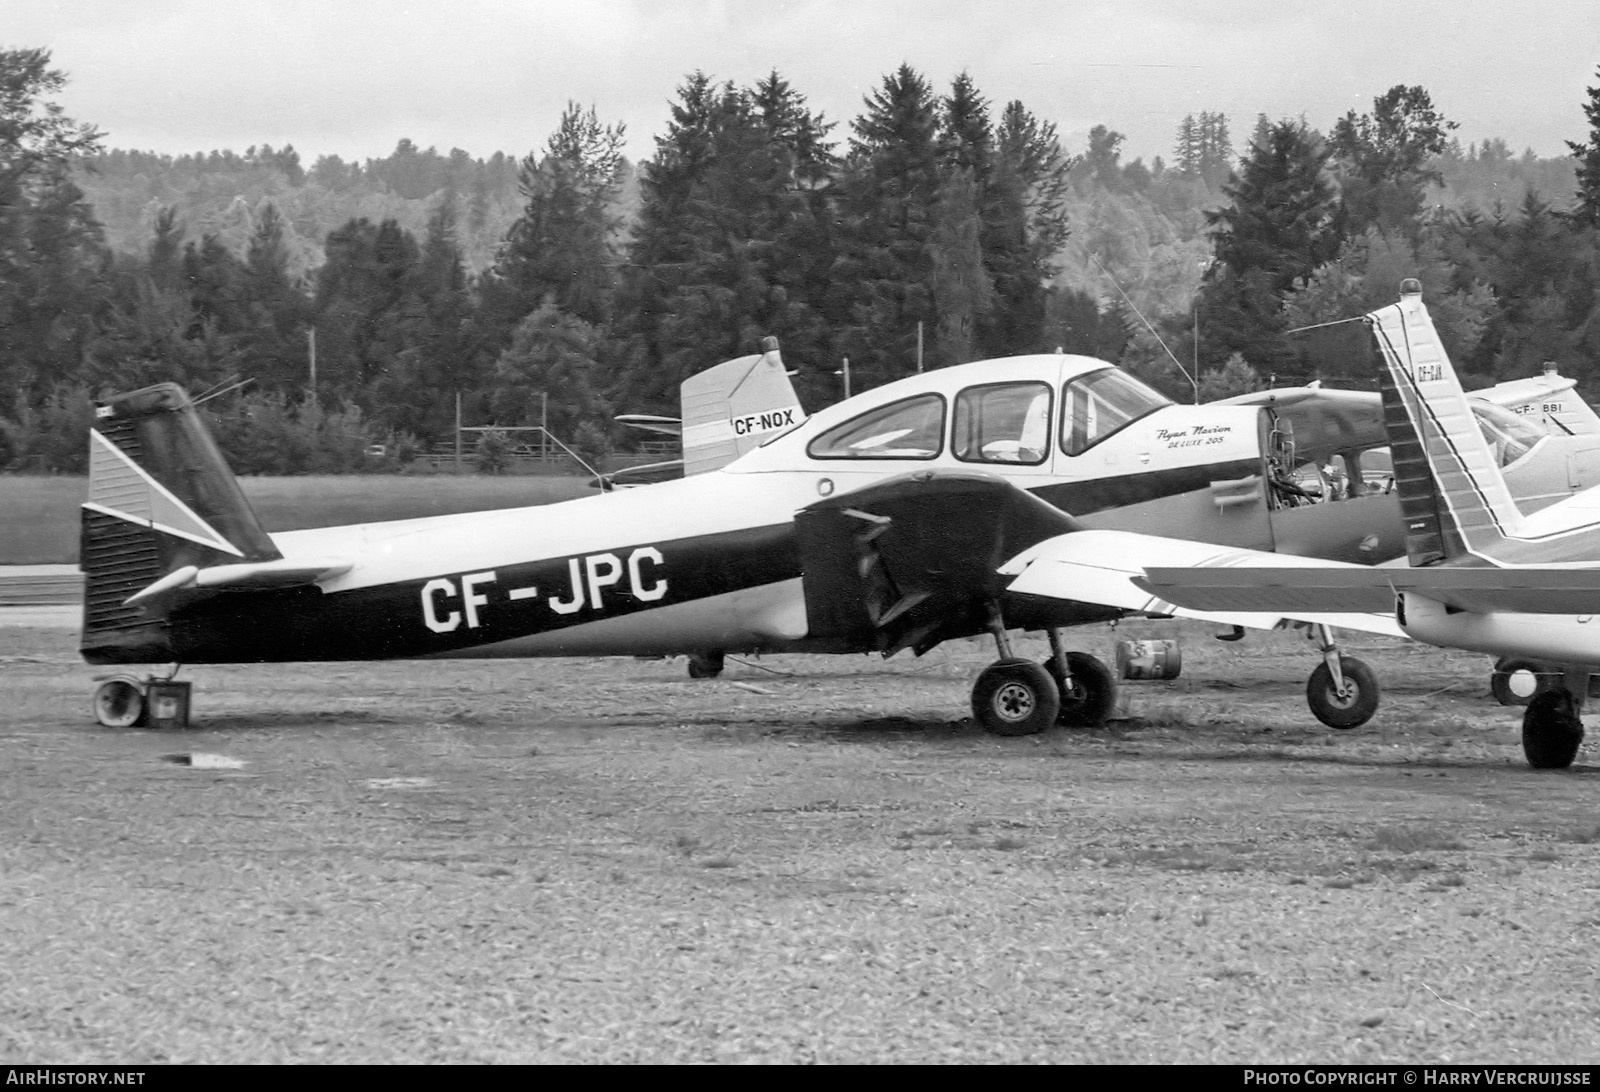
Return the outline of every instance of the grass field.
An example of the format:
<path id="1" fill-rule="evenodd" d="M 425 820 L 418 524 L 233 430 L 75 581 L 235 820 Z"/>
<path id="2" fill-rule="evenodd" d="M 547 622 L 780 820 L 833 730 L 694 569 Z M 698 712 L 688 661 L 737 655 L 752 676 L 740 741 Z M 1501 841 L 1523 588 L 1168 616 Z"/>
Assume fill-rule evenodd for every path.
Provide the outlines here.
<path id="1" fill-rule="evenodd" d="M 541 504 L 592 494 L 583 477 L 431 475 L 403 476 L 355 475 L 281 478 L 240 478 L 241 487 L 269 532 Z M 78 559 L 79 507 L 86 494 L 85 478 L 0 475 L 0 565 L 75 563 Z"/>
<path id="2" fill-rule="evenodd" d="M 1528 771 L 1516 746 L 1516 714 L 1485 699 L 1485 658 L 1378 639 L 1357 652 L 1382 672 L 1385 704 L 1369 725 L 1337 733 L 1312 722 L 1302 696 L 1315 648 L 1281 633 L 1220 646 L 1201 625 L 1123 625 L 1119 636 L 1185 636 L 1184 677 L 1126 687 L 1126 716 L 1101 729 L 1004 740 L 976 730 L 965 710 L 972 677 L 994 654 L 987 641 L 951 641 L 922 659 L 801 656 L 733 660 L 721 680 L 689 681 L 681 661 L 583 660 L 195 667 L 195 728 L 187 732 L 109 731 L 89 723 L 90 674 L 75 657 L 72 631 L 7 630 L 0 618 L 0 908 L 0 1057 L 12 1063 L 311 1062 L 1098 1062 L 1595 1064 L 1600 1061 L 1600 991 L 1594 972 L 1600 843 L 1592 744 L 1571 771 Z M 240 761 L 237 769 L 173 763 L 196 753 Z M 1103 653 L 1104 630 L 1082 629 L 1072 643 Z"/>

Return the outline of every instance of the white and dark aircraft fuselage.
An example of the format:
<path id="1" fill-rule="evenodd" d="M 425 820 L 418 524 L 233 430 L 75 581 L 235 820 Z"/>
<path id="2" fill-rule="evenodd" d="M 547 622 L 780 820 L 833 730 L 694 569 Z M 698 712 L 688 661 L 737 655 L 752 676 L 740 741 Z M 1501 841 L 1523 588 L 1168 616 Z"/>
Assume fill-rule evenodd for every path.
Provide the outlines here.
<path id="1" fill-rule="evenodd" d="M 1108 528 L 1226 546 L 1301 553 L 1372 564 L 1404 551 L 1397 504 L 1379 480 L 1363 480 L 1363 455 L 1387 442 L 1379 413 L 1344 418 L 1296 441 L 1272 406 L 1177 406 L 1103 361 L 1057 353 L 972 363 L 901 380 L 827 408 L 719 469 L 655 485 L 532 508 L 270 534 L 261 529 L 187 396 L 168 384 L 121 396 L 103 405 L 91 442 L 90 497 L 84 508 L 85 659 L 100 664 L 267 662 L 456 656 L 659 655 L 760 651 L 924 651 L 951 637 L 990 632 L 1007 658 L 1006 628 L 1050 629 L 1058 667 L 1066 668 L 1054 627 L 1120 616 L 1122 609 L 1060 596 L 1007 596 L 1004 563 L 1047 539 L 1087 528 Z M 1343 466 L 1338 487 L 1320 469 L 1335 459 Z"/>

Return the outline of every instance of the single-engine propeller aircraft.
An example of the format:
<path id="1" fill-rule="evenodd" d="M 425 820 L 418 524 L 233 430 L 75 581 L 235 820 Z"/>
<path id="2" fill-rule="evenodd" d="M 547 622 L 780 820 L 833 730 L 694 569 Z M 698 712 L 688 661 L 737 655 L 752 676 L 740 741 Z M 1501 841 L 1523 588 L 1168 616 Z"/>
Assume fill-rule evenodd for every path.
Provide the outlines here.
<path id="1" fill-rule="evenodd" d="M 1557 663 L 1565 668 L 1563 682 L 1534 697 L 1523 714 L 1522 743 L 1529 764 L 1539 768 L 1566 767 L 1574 760 L 1584 734 L 1579 714 L 1592 676 L 1600 665 L 1600 493 L 1591 488 L 1528 516 L 1515 503 L 1489 439 L 1475 423 L 1472 408 L 1442 347 L 1414 280 L 1403 286 L 1401 303 L 1367 315 L 1382 359 L 1382 394 L 1405 522 L 1409 568 L 1378 568 L 1302 563 L 1286 567 L 1278 556 L 1235 554 L 1220 567 L 1185 568 L 1151 565 L 1141 583 L 1163 601 L 1203 610 L 1324 611 L 1391 611 L 1404 634 L 1432 644 Z"/>
<path id="2" fill-rule="evenodd" d="M 1268 406 L 1178 406 L 1105 361 L 1065 354 L 1023 356 L 950 367 L 882 386 L 801 419 L 775 346 L 732 367 L 763 376 L 747 405 L 719 395 L 705 413 L 703 452 L 724 445 L 715 467 L 682 479 L 540 507 L 268 534 L 254 516 L 188 396 L 169 383 L 111 398 L 96 410 L 80 553 L 86 581 L 82 653 L 91 664 L 278 662 L 416 657 L 694 654 L 713 674 L 725 651 L 924 652 L 950 638 L 990 633 L 1001 656 L 975 683 L 972 708 L 986 729 L 1010 735 L 1102 719 L 1114 698 L 1110 674 L 1094 656 L 1065 650 L 1059 629 L 1140 610 L 1102 598 L 1092 571 L 1033 562 L 1064 559 L 1070 539 L 1087 528 L 1120 529 L 1148 560 L 1178 564 L 1223 545 L 1373 563 L 1402 553 L 1396 497 L 1366 473 L 1366 452 L 1388 443 L 1380 419 L 1331 413 L 1292 437 L 1287 416 Z M 1377 683 L 1335 648 L 1327 627 L 1345 616 L 1339 611 L 1318 625 L 1328 685 L 1314 689 L 1313 706 L 1329 724 L 1371 715 Z M 96 718 L 108 725 L 136 724 L 143 714 L 143 680 L 111 679 L 96 692 Z M 1013 657 L 1009 630 L 1045 629 L 1053 652 L 1043 665 Z M 1343 486 L 1334 490 L 1315 470 L 1337 457 L 1347 467 Z M 1277 620 L 1252 613 L 1218 619 L 1265 625 Z M 757 447 L 752 433 L 785 428 Z"/>

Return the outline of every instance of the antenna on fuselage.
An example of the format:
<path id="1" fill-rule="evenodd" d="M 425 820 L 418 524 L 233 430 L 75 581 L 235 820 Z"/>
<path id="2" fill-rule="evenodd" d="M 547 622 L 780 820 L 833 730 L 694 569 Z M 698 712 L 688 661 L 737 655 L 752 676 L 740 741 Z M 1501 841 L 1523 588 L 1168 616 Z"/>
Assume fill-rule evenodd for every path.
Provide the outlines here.
<path id="1" fill-rule="evenodd" d="M 1194 393 L 1194 402 L 1198 405 L 1200 401 L 1197 378 L 1188 371 L 1166 344 L 1154 327 L 1095 255 L 1091 252 L 1089 256 L 1117 290 L 1129 307 L 1152 334 L 1174 364 L 1190 383 Z"/>

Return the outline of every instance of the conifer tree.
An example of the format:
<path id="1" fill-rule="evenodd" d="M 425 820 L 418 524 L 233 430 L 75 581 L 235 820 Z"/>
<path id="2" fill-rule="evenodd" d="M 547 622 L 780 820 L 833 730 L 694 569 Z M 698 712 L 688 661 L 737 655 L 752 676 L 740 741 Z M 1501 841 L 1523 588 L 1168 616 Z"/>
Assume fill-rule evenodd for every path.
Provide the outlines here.
<path id="1" fill-rule="evenodd" d="M 978 326 L 992 306 L 994 291 L 989 272 L 985 267 L 974 168 L 964 167 L 951 170 L 941 186 L 936 222 L 931 241 L 933 257 L 932 286 L 933 302 L 938 317 L 932 365 L 940 366 L 964 363 L 976 358 L 975 345 Z"/>
<path id="2" fill-rule="evenodd" d="M 1576 195 L 1577 205 L 1572 215 L 1579 222 L 1591 228 L 1600 228 L 1600 84 L 1587 88 L 1587 99 L 1583 105 L 1584 114 L 1589 124 L 1589 140 L 1583 143 L 1567 142 L 1573 156 L 1578 160 L 1577 175 L 1578 187 Z"/>
<path id="3" fill-rule="evenodd" d="M 1046 334 L 1046 286 L 1057 273 L 1056 259 L 1070 232 L 1065 211 L 1071 162 L 1061 149 L 1053 124 L 1041 122 L 1015 99 L 1003 109 L 994 142 L 993 168 L 983 206 L 983 246 L 985 263 L 994 287 L 994 298 L 986 318 L 980 319 L 978 343 L 981 356 L 998 356 L 1053 349 Z"/>
<path id="4" fill-rule="evenodd" d="M 614 238 L 618 223 L 612 209 L 624 166 L 621 150 L 625 136 L 624 126 L 602 126 L 594 109 L 569 103 L 541 156 L 530 154 L 519 166 L 518 184 L 525 201 L 522 215 L 510 231 L 493 272 L 497 282 L 508 291 L 513 312 L 529 313 L 547 299 L 584 321 L 598 325 L 606 320 L 616 266 Z"/>
<path id="5" fill-rule="evenodd" d="M 1301 122 L 1283 121 L 1271 127 L 1265 140 L 1255 145 L 1234 181 L 1223 188 L 1231 204 L 1206 214 L 1216 257 L 1203 286 L 1199 303 L 1201 334 L 1200 357 L 1204 366 L 1221 367 L 1232 353 L 1240 352 L 1251 366 L 1264 373 L 1277 370 L 1291 356 L 1281 337 L 1286 327 L 1282 314 L 1285 297 L 1337 253 L 1340 241 L 1336 225 L 1337 197 L 1327 170 L 1329 151 Z"/>
<path id="6" fill-rule="evenodd" d="M 714 84 L 702 73 L 694 73 L 680 90 L 671 125 L 642 171 L 643 206 L 625 280 L 631 356 L 624 379 L 632 407 L 675 411 L 677 386 L 687 376 L 730 357 L 755 352 L 761 336 L 778 336 L 790 361 L 824 360 L 832 325 L 824 313 L 830 283 L 833 229 L 828 185 L 835 160 L 825 140 L 830 126 L 775 72 L 750 89 Z M 802 396 L 815 382 L 802 368 Z"/>
<path id="7" fill-rule="evenodd" d="M 865 113 L 854 120 L 841 186 L 844 231 L 838 281 L 849 302 L 850 320 L 837 345 L 850 359 L 859 387 L 872 387 L 914 371 L 919 322 L 926 338 L 938 322 L 932 293 L 933 241 L 941 189 L 938 104 L 925 78 L 904 64 L 867 98 Z"/>
<path id="8" fill-rule="evenodd" d="M 361 400 L 373 411 L 372 394 L 376 384 L 392 371 L 411 338 L 416 310 L 416 273 L 419 255 L 416 241 L 391 218 L 374 227 L 367 219 L 356 219 L 330 234 L 326 244 L 327 260 L 318 272 L 314 305 L 320 394 Z"/>
<path id="9" fill-rule="evenodd" d="M 1174 147 L 1174 167 L 1181 172 L 1190 175 L 1198 175 L 1200 167 L 1200 147 L 1197 123 L 1194 114 L 1186 114 L 1180 123 Z"/>
<path id="10" fill-rule="evenodd" d="M 98 150 L 102 135 L 91 126 L 71 121 L 50 98 L 65 88 L 66 76 L 50 67 L 50 54 L 43 49 L 0 50 L 0 389 L 38 394 L 67 379 L 81 363 L 106 299 L 98 274 L 107 259 L 101 228 L 69 172 L 73 157 Z"/>

